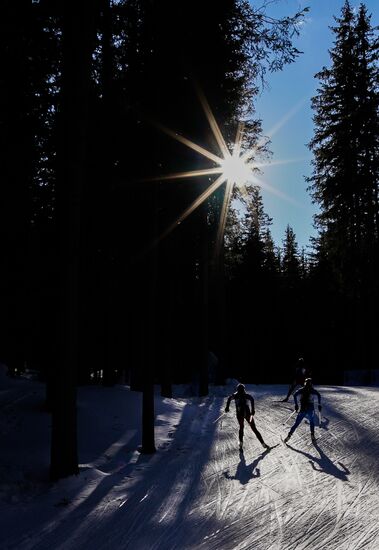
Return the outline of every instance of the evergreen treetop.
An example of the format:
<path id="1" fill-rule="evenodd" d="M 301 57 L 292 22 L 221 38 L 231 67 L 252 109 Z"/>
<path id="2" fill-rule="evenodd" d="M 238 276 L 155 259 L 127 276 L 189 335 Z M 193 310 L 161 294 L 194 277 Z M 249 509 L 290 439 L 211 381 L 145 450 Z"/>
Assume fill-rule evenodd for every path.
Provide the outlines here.
<path id="1" fill-rule="evenodd" d="M 379 103 L 378 76 L 378 48 L 377 29 L 373 27 L 364 5 L 355 13 L 347 0 L 339 18 L 335 18 L 337 25 L 331 28 L 335 36 L 334 46 L 330 51 L 331 64 L 329 68 L 324 67 L 316 76 L 321 82 L 316 95 L 312 100 L 315 127 L 314 136 L 309 145 L 314 155 L 312 176 L 308 180 L 313 200 L 320 205 L 320 212 L 315 217 L 316 224 L 323 233 L 323 245 L 328 247 L 328 255 L 333 269 L 343 286 L 354 287 L 368 275 L 365 257 L 369 251 L 373 252 L 378 242 L 378 184 L 379 178 L 378 163 L 379 131 L 378 108 Z"/>

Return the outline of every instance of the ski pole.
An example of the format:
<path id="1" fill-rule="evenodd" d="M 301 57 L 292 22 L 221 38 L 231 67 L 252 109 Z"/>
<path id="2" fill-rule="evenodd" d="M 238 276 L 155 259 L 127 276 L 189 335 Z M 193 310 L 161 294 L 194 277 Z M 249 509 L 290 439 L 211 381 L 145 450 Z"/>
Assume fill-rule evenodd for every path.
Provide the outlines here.
<path id="1" fill-rule="evenodd" d="M 284 426 L 288 421 L 297 411 L 295 409 L 287 418 L 283 423 Z"/>
<path id="2" fill-rule="evenodd" d="M 215 423 L 223 417 L 226 413 L 224 412 L 214 421 L 212 422 Z"/>

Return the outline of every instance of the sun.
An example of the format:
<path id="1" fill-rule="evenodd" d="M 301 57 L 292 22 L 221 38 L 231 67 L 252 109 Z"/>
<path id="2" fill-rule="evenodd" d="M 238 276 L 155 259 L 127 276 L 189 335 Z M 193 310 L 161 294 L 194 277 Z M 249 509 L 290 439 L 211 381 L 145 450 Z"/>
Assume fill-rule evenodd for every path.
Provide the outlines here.
<path id="1" fill-rule="evenodd" d="M 157 244 L 179 225 L 197 208 L 215 192 L 222 185 L 226 183 L 217 235 L 216 254 L 221 245 L 225 227 L 228 209 L 232 195 L 234 185 L 238 185 L 243 191 L 245 184 L 252 178 L 254 166 L 251 159 L 256 155 L 254 151 L 245 152 L 241 155 L 244 128 L 244 124 L 239 122 L 234 143 L 229 149 L 207 101 L 203 93 L 197 87 L 197 93 L 220 151 L 218 156 L 185 137 L 158 123 L 155 123 L 164 133 L 195 151 L 212 162 L 214 167 L 204 169 L 175 173 L 152 178 L 158 181 L 209 176 L 216 176 L 215 180 L 189 205 L 169 227 L 154 240 L 153 245 Z"/>
<path id="2" fill-rule="evenodd" d="M 251 179 L 252 171 L 252 167 L 249 163 L 245 162 L 241 156 L 237 156 L 236 153 L 228 156 L 221 161 L 220 166 L 222 173 L 223 179 L 229 182 L 238 186 L 242 186 Z"/>
<path id="3" fill-rule="evenodd" d="M 254 159 L 262 143 L 262 139 L 258 141 L 255 147 L 246 151 L 242 151 L 242 146 L 244 130 L 244 123 L 239 122 L 234 143 L 228 147 L 207 101 L 201 90 L 196 86 L 196 91 L 215 139 L 220 151 L 219 155 L 215 154 L 187 138 L 160 124 L 155 122 L 156 126 L 169 136 L 195 151 L 212 162 L 214 167 L 206 169 L 195 170 L 158 176 L 152 179 L 158 181 L 209 176 L 218 176 L 179 216 L 175 221 L 154 240 L 152 246 L 156 245 L 178 226 L 222 185 L 226 183 L 221 211 L 216 244 L 216 255 L 221 247 L 224 233 L 229 206 L 232 196 L 234 186 L 238 186 L 244 195 L 246 191 L 246 184 L 254 184 L 271 192 L 288 201 L 288 197 L 271 186 L 263 182 L 257 176 L 257 171 L 267 163 L 257 164 Z M 271 134 L 272 136 L 288 117 L 275 127 Z"/>

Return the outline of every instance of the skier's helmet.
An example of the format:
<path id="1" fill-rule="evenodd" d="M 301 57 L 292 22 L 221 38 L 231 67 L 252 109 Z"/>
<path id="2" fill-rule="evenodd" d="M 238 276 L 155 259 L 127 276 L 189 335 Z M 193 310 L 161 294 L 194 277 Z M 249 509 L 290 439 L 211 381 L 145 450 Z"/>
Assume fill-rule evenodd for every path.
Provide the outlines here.
<path id="1" fill-rule="evenodd" d="M 310 378 L 306 378 L 304 382 L 304 387 L 309 388 L 309 390 L 312 386 L 312 379 Z"/>
<path id="2" fill-rule="evenodd" d="M 241 394 L 245 393 L 245 386 L 242 384 L 238 384 L 236 389 L 237 393 Z"/>

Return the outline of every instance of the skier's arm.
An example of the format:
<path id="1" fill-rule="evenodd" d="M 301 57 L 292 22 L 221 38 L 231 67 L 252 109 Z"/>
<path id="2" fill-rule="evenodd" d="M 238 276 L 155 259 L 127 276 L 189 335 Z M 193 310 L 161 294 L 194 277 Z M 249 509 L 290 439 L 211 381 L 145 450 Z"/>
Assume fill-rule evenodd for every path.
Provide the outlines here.
<path id="1" fill-rule="evenodd" d="M 229 409 L 231 401 L 234 397 L 234 395 L 233 394 L 228 397 L 225 409 L 225 412 L 229 412 Z"/>
<path id="2" fill-rule="evenodd" d="M 322 408 L 321 403 L 321 396 L 319 392 L 315 389 L 313 387 L 312 393 L 317 396 L 318 402 L 318 408 L 320 412 Z"/>
<path id="3" fill-rule="evenodd" d="M 254 398 L 250 395 L 248 395 L 248 398 L 251 404 L 251 415 L 254 416 L 255 414 Z"/>
<path id="4" fill-rule="evenodd" d="M 300 394 L 302 390 L 300 389 L 296 391 L 293 395 L 295 403 L 295 410 L 298 411 L 299 405 L 298 407 L 298 402 L 297 398 L 299 394 Z"/>

